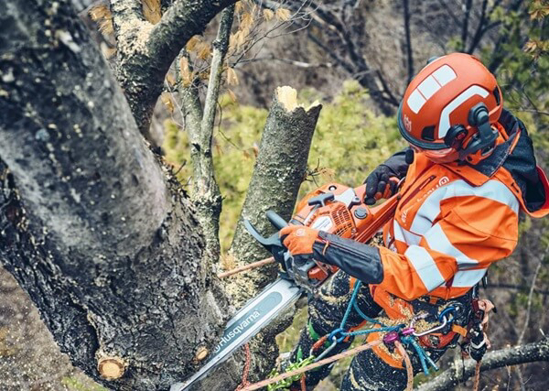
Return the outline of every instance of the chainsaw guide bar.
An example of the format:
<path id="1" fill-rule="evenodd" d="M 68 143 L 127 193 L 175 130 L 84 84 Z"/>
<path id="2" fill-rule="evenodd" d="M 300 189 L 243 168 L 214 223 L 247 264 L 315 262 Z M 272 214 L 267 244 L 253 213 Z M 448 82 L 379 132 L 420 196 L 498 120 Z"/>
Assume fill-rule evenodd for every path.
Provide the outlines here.
<path id="1" fill-rule="evenodd" d="M 182 391 L 191 390 L 191 386 L 201 379 L 215 367 L 230 357 L 235 350 L 254 336 L 275 317 L 286 308 L 299 299 L 303 293 L 303 289 L 299 287 L 293 282 L 285 279 L 280 278 L 264 289 L 261 294 L 248 302 L 242 309 L 238 311 L 227 325 L 220 342 L 215 349 L 211 358 L 201 369 L 186 381 L 181 383 L 176 383 L 171 386 L 170 391 Z"/>

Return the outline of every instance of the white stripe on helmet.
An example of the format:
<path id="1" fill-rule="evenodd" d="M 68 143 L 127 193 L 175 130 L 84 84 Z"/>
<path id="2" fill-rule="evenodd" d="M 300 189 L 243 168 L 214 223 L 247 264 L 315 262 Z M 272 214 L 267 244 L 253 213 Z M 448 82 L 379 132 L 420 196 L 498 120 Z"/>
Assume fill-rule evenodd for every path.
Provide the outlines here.
<path id="1" fill-rule="evenodd" d="M 455 98 L 442 110 L 439 122 L 438 131 L 438 138 L 444 138 L 448 131 L 450 127 L 450 114 L 458 107 L 468 99 L 475 95 L 479 95 L 486 98 L 490 92 L 485 89 L 479 86 L 474 85 L 470 87 Z"/>

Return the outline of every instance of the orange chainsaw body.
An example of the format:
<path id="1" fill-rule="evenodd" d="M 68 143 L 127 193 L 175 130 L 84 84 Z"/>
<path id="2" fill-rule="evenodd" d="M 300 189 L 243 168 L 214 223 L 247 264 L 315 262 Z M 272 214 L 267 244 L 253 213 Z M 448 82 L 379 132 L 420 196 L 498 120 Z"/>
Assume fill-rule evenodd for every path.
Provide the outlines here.
<path id="1" fill-rule="evenodd" d="M 297 212 L 290 223 L 303 225 L 364 243 L 370 240 L 393 216 L 400 197 L 398 193 L 379 205 L 372 207 L 363 203 L 365 190 L 365 185 L 354 188 L 335 183 L 329 183 L 315 190 L 304 197 L 297 206 Z M 323 281 L 338 270 L 338 268 L 315 261 L 316 265 L 308 271 L 308 277 L 314 280 Z"/>

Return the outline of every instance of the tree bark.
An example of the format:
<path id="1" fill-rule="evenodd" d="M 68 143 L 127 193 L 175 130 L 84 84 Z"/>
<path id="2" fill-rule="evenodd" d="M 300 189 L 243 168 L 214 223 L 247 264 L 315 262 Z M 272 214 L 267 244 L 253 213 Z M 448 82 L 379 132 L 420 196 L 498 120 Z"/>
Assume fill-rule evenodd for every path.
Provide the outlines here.
<path id="1" fill-rule="evenodd" d="M 227 303 L 215 286 L 202 260 L 204 241 L 185 194 L 149 150 L 142 139 L 128 105 L 101 56 L 68 1 L 16 0 L 8 3 L 0 17 L 0 157 L 0 260 L 30 296 L 55 339 L 74 364 L 111 389 L 161 390 L 193 373 L 200 364 L 195 358 L 196 352 L 203 347 L 211 349 L 224 322 Z M 97 369 L 107 359 L 120 366 L 120 379 L 106 380 Z"/>
<path id="2" fill-rule="evenodd" d="M 204 31 L 206 26 L 213 17 L 227 6 L 236 2 L 236 0 L 175 0 L 157 24 L 153 25 L 144 19 L 140 10 L 135 4 L 140 2 L 133 0 L 111 0 L 111 6 L 117 39 L 118 59 L 117 76 L 127 98 L 139 128 L 143 134 L 147 135 L 154 106 L 163 89 L 163 82 L 166 74 L 173 61 L 191 37 Z"/>
<path id="3" fill-rule="evenodd" d="M 266 211 L 273 210 L 287 220 L 291 217 L 299 188 L 306 176 L 307 161 L 312 138 L 321 108 L 321 104 L 315 104 L 307 110 L 297 105 L 297 92 L 289 87 L 281 87 L 277 89 L 261 140 L 259 151 L 253 174 L 236 230 L 230 252 L 238 262 L 249 263 L 268 256 L 264 248 L 255 241 L 247 232 L 242 219 L 248 219 L 265 235 L 275 231 L 265 215 Z M 269 268 L 263 268 L 258 272 L 246 273 L 249 277 L 246 282 L 240 282 L 241 289 L 259 289 L 276 275 L 276 264 Z M 240 296 L 248 297 L 245 293 Z"/>
<path id="4" fill-rule="evenodd" d="M 537 342 L 493 351 L 486 354 L 482 361 L 481 367 L 481 371 L 485 371 L 506 366 L 515 365 L 538 361 L 549 361 L 549 338 L 545 338 Z M 427 383 L 418 388 L 418 391 L 444 391 L 456 386 L 475 374 L 476 361 L 469 359 L 464 362 L 464 366 L 462 366 L 460 361 L 456 361 L 450 368 Z"/>

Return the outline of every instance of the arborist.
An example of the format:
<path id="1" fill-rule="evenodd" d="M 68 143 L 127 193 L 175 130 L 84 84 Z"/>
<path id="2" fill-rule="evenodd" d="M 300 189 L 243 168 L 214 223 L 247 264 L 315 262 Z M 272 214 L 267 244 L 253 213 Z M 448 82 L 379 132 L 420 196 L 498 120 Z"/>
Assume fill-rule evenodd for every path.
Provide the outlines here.
<path id="1" fill-rule="evenodd" d="M 535 217 L 543 217 L 549 212 L 548 182 L 543 172 L 537 167 L 531 140 L 522 122 L 503 108 L 503 96 L 495 78 L 479 60 L 469 54 L 455 53 L 432 60 L 420 71 L 407 88 L 398 111 L 398 128 L 410 147 L 395 154 L 373 171 L 366 179 L 366 203 L 372 204 L 395 193 L 399 182 L 400 200 L 393 219 L 383 228 L 383 246 L 371 246 L 299 225 L 288 226 L 281 231 L 284 244 L 295 258 L 307 256 L 342 269 L 309 301 L 309 320 L 292 355 L 294 361 L 301 355 L 308 355 L 316 341 L 337 329 L 347 308 L 356 281 L 362 282 L 356 301 L 358 310 L 348 315 L 347 324 L 352 327 L 359 326 L 365 317 L 374 319 L 381 316 L 393 324 L 415 321 L 424 323 L 425 334 L 419 336 L 418 342 L 432 361 L 438 360 L 449 347 L 455 346 L 460 336 L 469 342 L 468 350 L 475 359 L 481 357 L 487 346 L 481 323 L 484 307 L 478 297 L 478 287 L 491 264 L 510 255 L 518 242 L 519 211 Z M 389 344 L 381 344 L 354 357 L 341 385 L 341 390 L 403 390 L 407 380 L 401 357 Z M 332 367 L 326 366 L 306 374 L 305 387 L 311 391 L 329 372 Z M 407 347 L 416 374 L 422 369 L 417 350 Z M 335 354 L 349 347 L 351 340 L 346 338 L 327 354 Z M 302 383 L 294 382 L 291 389 L 302 390 Z M 372 332 L 367 339 L 373 340 L 382 336 Z"/>

